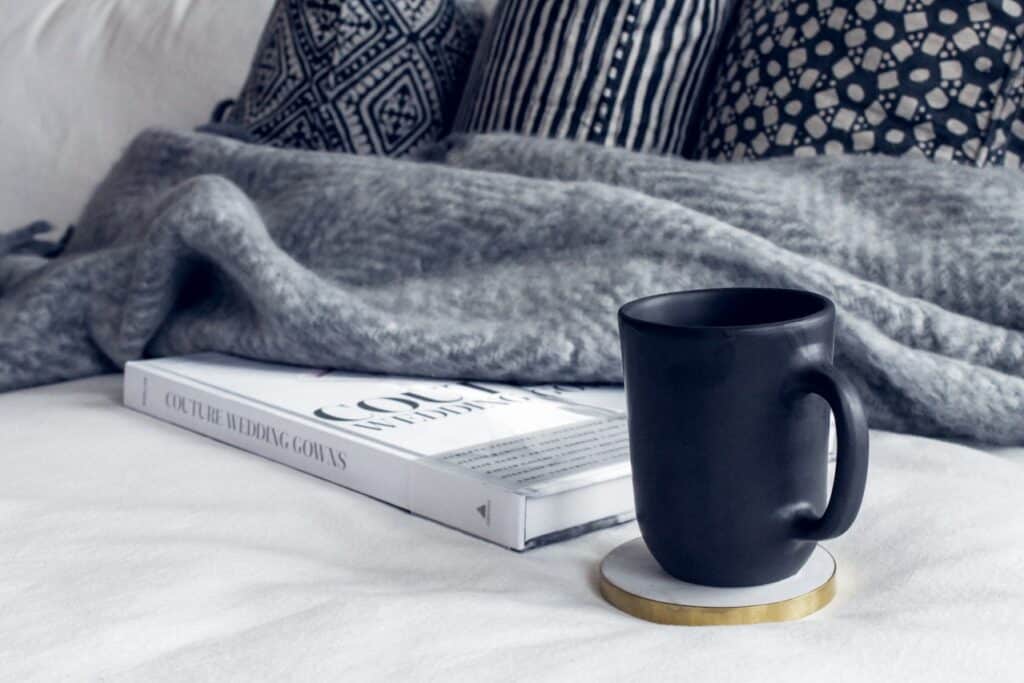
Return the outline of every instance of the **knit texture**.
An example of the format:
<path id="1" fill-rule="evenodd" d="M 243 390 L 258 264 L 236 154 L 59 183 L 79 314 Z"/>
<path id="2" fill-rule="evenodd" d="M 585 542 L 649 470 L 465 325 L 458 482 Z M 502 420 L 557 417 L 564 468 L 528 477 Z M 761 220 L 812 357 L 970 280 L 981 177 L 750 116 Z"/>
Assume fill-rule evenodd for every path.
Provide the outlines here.
<path id="1" fill-rule="evenodd" d="M 101 373 L 136 357 L 214 350 L 267 360 L 368 371 L 520 381 L 619 382 L 621 373 L 615 314 L 619 304 L 643 294 L 696 287 L 742 285 L 803 287 L 826 294 L 839 305 L 838 364 L 854 376 L 876 427 L 1001 443 L 1024 443 L 1024 199 L 1017 170 L 959 168 L 916 160 L 863 157 L 784 159 L 730 166 L 650 156 L 588 145 L 506 136 L 462 137 L 435 151 L 432 163 L 272 149 L 205 135 L 154 130 L 142 133 L 99 187 L 64 254 L 27 273 L 16 255 L 0 259 L 0 385 L 0 390 Z"/>

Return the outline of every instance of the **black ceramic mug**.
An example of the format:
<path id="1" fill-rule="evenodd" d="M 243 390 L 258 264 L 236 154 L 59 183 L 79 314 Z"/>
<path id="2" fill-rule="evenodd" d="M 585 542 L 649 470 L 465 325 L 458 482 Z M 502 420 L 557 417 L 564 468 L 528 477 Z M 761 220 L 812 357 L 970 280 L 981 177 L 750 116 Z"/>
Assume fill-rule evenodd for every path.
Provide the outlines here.
<path id="1" fill-rule="evenodd" d="M 777 581 L 793 575 L 804 565 L 818 540 L 836 537 L 850 527 L 862 502 L 868 463 L 868 430 L 862 405 L 851 382 L 832 365 L 835 330 L 835 307 L 829 299 L 813 293 L 793 290 L 736 288 L 669 293 L 636 300 L 620 308 L 619 321 L 628 408 L 631 459 L 637 517 L 646 546 L 668 574 L 689 582 L 717 586 L 750 586 Z M 827 501 L 829 406 L 835 415 L 839 444 L 833 490 Z"/>

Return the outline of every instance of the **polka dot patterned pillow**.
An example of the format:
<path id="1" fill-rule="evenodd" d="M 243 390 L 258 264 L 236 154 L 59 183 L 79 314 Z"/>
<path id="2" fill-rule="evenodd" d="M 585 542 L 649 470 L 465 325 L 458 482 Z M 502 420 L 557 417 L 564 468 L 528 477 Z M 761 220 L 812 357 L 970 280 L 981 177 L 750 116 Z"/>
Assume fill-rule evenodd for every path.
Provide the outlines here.
<path id="1" fill-rule="evenodd" d="M 1024 151 L 1022 40 L 1024 33 L 1024 0 L 744 0 L 737 13 L 735 30 L 726 47 L 711 94 L 698 152 L 703 158 L 748 159 L 774 156 L 849 153 L 910 154 L 976 165 L 1002 164 L 1020 167 Z"/>

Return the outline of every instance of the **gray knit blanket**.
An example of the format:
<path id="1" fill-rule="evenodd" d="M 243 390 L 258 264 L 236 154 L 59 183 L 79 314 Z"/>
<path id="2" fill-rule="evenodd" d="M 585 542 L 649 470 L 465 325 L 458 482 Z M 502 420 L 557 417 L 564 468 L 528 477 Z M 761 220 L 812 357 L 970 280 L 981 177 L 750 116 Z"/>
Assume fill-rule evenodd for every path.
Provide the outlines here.
<path id="1" fill-rule="evenodd" d="M 741 164 L 713 164 L 513 136 L 455 137 L 424 160 L 406 161 L 271 149 L 207 135 L 153 130 L 140 134 L 96 191 L 63 255 L 50 259 L 38 254 L 37 226 L 0 237 L 0 391 L 107 372 L 139 357 L 216 350 L 253 358 L 364 371 L 516 381 L 615 382 L 622 380 L 615 312 L 622 302 L 651 293 L 700 287 L 745 285 L 807 288 L 828 295 L 840 308 L 837 363 L 854 375 L 875 427 L 1006 444 L 1024 444 L 1024 185 L 1018 172 L 939 165 L 917 160 L 862 157 L 790 159 Z"/>

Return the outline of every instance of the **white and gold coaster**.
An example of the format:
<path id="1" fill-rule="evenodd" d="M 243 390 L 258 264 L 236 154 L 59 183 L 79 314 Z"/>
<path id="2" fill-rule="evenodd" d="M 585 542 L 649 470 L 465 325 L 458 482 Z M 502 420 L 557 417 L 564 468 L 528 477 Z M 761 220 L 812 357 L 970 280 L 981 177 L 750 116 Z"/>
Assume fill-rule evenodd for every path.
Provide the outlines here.
<path id="1" fill-rule="evenodd" d="M 600 590 L 605 599 L 619 609 L 635 617 L 660 624 L 701 626 L 710 625 L 734 625 L 797 620 L 818 611 L 831 601 L 836 591 L 836 562 L 830 553 L 818 545 L 805 565 L 795 576 L 774 583 L 750 587 L 724 588 L 687 583 L 674 578 L 665 572 L 651 554 L 640 537 L 617 547 L 606 556 L 601 565 Z"/>

